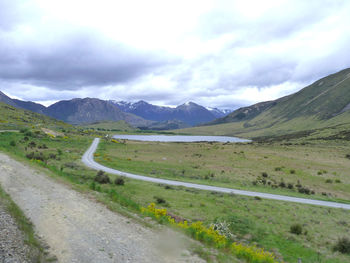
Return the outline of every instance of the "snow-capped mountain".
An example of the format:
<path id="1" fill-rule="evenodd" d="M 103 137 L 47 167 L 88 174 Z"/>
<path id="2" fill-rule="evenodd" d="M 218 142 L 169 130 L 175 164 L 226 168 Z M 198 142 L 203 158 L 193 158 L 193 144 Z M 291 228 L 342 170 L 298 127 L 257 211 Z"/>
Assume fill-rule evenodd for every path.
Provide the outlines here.
<path id="1" fill-rule="evenodd" d="M 191 126 L 196 125 L 202 123 L 208 122 L 221 117 L 226 116 L 227 113 L 215 108 L 206 108 L 202 106 L 192 102 L 188 102 L 178 106 L 174 108 L 170 107 L 162 106 L 156 106 L 141 100 L 135 103 L 133 103 L 122 101 L 110 101 L 120 109 L 125 112 L 132 113 L 145 119 L 150 120 L 162 122 L 164 121 L 175 120 L 181 121 Z"/>

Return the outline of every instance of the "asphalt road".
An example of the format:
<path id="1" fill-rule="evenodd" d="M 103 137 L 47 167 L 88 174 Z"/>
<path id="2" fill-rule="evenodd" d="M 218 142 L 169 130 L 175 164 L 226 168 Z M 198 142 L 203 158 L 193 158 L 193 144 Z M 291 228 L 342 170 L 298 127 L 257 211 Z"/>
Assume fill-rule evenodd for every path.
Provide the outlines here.
<path id="1" fill-rule="evenodd" d="M 95 138 L 89 149 L 85 153 L 82 158 L 82 162 L 87 166 L 93 169 L 105 171 L 105 172 L 130 178 L 143 181 L 177 186 L 182 186 L 190 188 L 226 193 L 230 193 L 234 194 L 247 196 L 258 197 L 268 199 L 276 200 L 306 204 L 322 206 L 326 207 L 339 208 L 350 210 L 350 204 L 348 204 L 333 202 L 317 200 L 301 198 L 257 192 L 240 190 L 236 189 L 220 187 L 199 184 L 163 179 L 150 177 L 124 172 L 107 167 L 100 164 L 94 161 L 94 155 L 93 155 L 96 150 L 100 140 L 99 138 Z"/>

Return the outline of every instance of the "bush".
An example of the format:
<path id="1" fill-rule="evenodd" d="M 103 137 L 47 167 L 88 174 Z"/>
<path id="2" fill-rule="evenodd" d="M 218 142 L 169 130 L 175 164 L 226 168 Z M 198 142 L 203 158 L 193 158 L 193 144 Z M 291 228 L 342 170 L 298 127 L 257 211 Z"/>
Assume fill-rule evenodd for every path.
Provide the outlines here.
<path id="1" fill-rule="evenodd" d="M 33 135 L 33 133 L 31 131 L 27 130 L 24 134 L 25 136 L 32 137 Z"/>
<path id="2" fill-rule="evenodd" d="M 28 145 L 28 147 L 32 148 L 36 147 L 36 143 L 33 141 L 31 141 Z"/>
<path id="3" fill-rule="evenodd" d="M 281 171 L 283 169 L 281 167 L 277 167 L 276 166 L 275 171 Z"/>
<path id="4" fill-rule="evenodd" d="M 155 198 L 157 203 L 159 204 L 163 204 L 166 203 L 166 200 L 161 197 L 154 196 L 156 197 L 153 198 Z"/>
<path id="5" fill-rule="evenodd" d="M 290 172 L 290 174 L 295 174 L 297 172 L 293 169 L 291 169 Z"/>
<path id="6" fill-rule="evenodd" d="M 125 183 L 123 178 L 121 177 L 117 177 L 119 178 L 116 178 L 114 182 L 116 186 L 117 185 L 124 185 L 124 183 Z"/>
<path id="7" fill-rule="evenodd" d="M 26 154 L 26 158 L 30 159 L 31 160 L 38 160 L 44 162 L 45 162 L 47 158 L 40 152 L 41 153 L 36 153 L 33 152 Z"/>
<path id="8" fill-rule="evenodd" d="M 10 143 L 10 146 L 14 146 L 12 147 L 16 146 L 16 142 L 12 140 Z"/>
<path id="9" fill-rule="evenodd" d="M 332 179 L 328 179 L 327 178 L 326 183 L 333 183 L 333 180 Z"/>
<path id="10" fill-rule="evenodd" d="M 300 187 L 298 190 L 299 193 L 309 194 L 308 195 L 312 192 L 311 191 L 309 188 L 305 187 Z"/>
<path id="11" fill-rule="evenodd" d="M 292 183 L 288 183 L 287 187 L 289 188 L 287 189 L 293 189 L 294 187 Z"/>
<path id="12" fill-rule="evenodd" d="M 50 153 L 49 156 L 50 159 L 56 159 L 56 154 L 52 153 Z"/>
<path id="13" fill-rule="evenodd" d="M 345 237 L 338 239 L 338 240 L 334 247 L 333 248 L 334 251 L 339 251 L 341 253 L 346 254 L 350 254 L 350 239 L 346 237 Z"/>
<path id="14" fill-rule="evenodd" d="M 102 184 L 108 184 L 110 183 L 110 179 L 108 175 L 103 172 L 105 171 L 100 171 L 102 170 L 98 171 L 94 179 L 94 181 L 99 183 Z"/>
<path id="15" fill-rule="evenodd" d="M 303 230 L 301 225 L 299 224 L 293 224 L 290 228 L 290 232 L 297 235 L 303 234 L 302 233 Z"/>
<path id="16" fill-rule="evenodd" d="M 279 184 L 279 185 L 281 188 L 285 188 L 286 186 L 285 182 L 281 181 Z"/>
<path id="17" fill-rule="evenodd" d="M 298 179 L 296 186 L 297 188 L 301 188 L 302 186 L 300 181 Z"/>
<path id="18" fill-rule="evenodd" d="M 262 176 L 266 178 L 268 177 L 268 174 L 266 172 L 262 172 Z"/>
<path id="19" fill-rule="evenodd" d="M 73 169 L 77 169 L 78 167 L 78 165 L 76 163 L 72 162 L 68 162 L 63 165 L 67 168 Z"/>

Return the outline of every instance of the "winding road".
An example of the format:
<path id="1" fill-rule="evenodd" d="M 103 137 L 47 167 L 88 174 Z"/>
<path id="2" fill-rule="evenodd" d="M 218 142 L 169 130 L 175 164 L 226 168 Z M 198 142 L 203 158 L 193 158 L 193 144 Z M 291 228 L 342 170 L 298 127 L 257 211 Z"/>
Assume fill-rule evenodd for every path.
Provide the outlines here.
<path id="1" fill-rule="evenodd" d="M 241 190 L 229 188 L 220 187 L 198 184 L 179 181 L 164 179 L 150 177 L 124 172 L 104 166 L 94 161 L 94 154 L 100 141 L 100 138 L 95 138 L 92 143 L 90 147 L 84 154 L 82 158 L 82 162 L 87 166 L 93 169 L 105 171 L 105 172 L 130 178 L 143 181 L 177 186 L 181 186 L 203 190 L 234 194 L 276 200 L 305 204 L 322 206 L 326 207 L 339 208 L 350 210 L 350 204 L 348 204 L 333 202 L 317 200 L 301 198 L 273 194 Z"/>

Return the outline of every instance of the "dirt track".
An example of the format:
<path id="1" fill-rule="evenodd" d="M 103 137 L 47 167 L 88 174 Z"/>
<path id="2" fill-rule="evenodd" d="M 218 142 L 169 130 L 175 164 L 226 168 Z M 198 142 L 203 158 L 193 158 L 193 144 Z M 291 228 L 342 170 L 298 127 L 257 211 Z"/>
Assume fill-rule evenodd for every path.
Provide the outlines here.
<path id="1" fill-rule="evenodd" d="M 4 154 L 0 153 L 0 182 L 2 186 L 33 223 L 37 232 L 50 246 L 50 252 L 57 256 L 59 262 L 91 262 L 95 263 L 120 262 L 204 262 L 191 254 L 186 250 L 188 239 L 176 233 L 165 230 L 161 233 L 138 224 L 130 219 L 112 212 L 99 203 L 89 200 L 85 196 L 26 166 L 10 158 Z"/>

